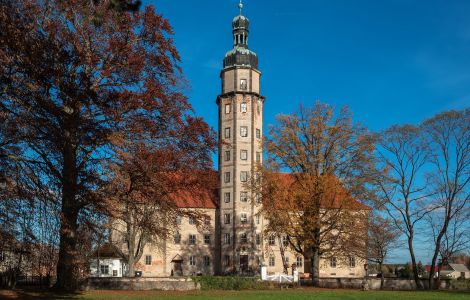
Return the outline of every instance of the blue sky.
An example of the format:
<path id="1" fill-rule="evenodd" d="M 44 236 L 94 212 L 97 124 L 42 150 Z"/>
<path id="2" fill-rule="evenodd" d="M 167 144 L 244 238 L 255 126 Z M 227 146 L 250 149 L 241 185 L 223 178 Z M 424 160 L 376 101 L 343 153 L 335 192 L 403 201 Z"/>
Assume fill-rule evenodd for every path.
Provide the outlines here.
<path id="1" fill-rule="evenodd" d="M 353 111 L 355 121 L 359 121 L 372 130 L 380 130 L 397 123 L 417 123 L 441 111 L 470 107 L 470 1 L 466 0 L 291 0 L 244 0 L 244 13 L 250 20 L 250 49 L 257 53 L 260 60 L 259 67 L 263 74 L 261 84 L 262 94 L 266 96 L 265 112 L 265 130 L 278 113 L 294 112 L 300 103 L 310 105 L 319 100 L 340 107 L 346 104 Z M 198 115 L 202 115 L 211 126 L 217 128 L 217 108 L 215 100 L 220 91 L 220 73 L 224 54 L 232 47 L 231 20 L 238 12 L 238 0 L 143 0 L 144 4 L 153 4 L 160 13 L 170 20 L 175 32 L 175 43 L 181 54 L 183 71 L 190 85 L 187 94 Z M 420 243 L 417 255 L 427 262 L 428 252 L 425 243 Z M 393 253 L 393 261 L 407 261 L 406 252 Z"/>

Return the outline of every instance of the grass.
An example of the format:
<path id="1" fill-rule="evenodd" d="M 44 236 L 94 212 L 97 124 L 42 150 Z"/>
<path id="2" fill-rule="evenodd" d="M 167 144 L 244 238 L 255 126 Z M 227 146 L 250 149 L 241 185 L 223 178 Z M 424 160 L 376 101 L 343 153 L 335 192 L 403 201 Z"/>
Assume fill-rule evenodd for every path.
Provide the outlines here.
<path id="1" fill-rule="evenodd" d="M 45 292 L 23 291 L 4 291 L 0 290 L 0 299 L 79 299 L 102 300 L 120 299 L 131 300 L 160 299 L 165 300 L 175 299 L 182 300 L 217 299 L 230 300 L 234 299 L 253 300 L 261 300 L 265 299 L 274 300 L 280 299 L 299 300 L 309 299 L 314 300 L 376 300 L 413 300 L 417 299 L 436 300 L 440 299 L 451 300 L 470 299 L 470 292 L 455 292 L 445 291 L 425 292 L 385 291 L 369 291 L 365 292 L 356 290 L 333 290 L 306 288 L 304 289 L 276 290 L 264 290 L 224 291 L 220 290 L 202 291 L 175 292 L 157 291 L 92 291 L 69 295 L 61 295 Z"/>

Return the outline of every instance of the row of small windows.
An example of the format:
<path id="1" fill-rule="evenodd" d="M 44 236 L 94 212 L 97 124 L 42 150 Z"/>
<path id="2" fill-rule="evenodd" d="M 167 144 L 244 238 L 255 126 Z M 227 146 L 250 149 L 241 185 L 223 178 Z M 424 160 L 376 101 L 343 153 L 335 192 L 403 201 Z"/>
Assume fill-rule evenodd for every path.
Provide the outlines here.
<path id="1" fill-rule="evenodd" d="M 356 266 L 356 260 L 354 256 L 349 256 L 348 259 L 348 266 L 351 268 L 355 268 Z M 332 268 L 336 268 L 338 263 L 337 262 L 337 258 L 335 257 L 330 257 L 329 261 L 331 269 Z"/>
<path id="2" fill-rule="evenodd" d="M 223 243 L 226 245 L 230 245 L 232 241 L 232 238 L 230 233 L 225 233 L 223 239 Z M 248 234 L 246 233 L 241 233 L 239 239 L 240 237 L 240 243 L 243 244 L 248 243 Z M 256 245 L 260 245 L 261 243 L 261 236 L 260 234 L 256 234 L 255 237 L 255 241 Z"/>
<path id="3" fill-rule="evenodd" d="M 248 150 L 242 150 L 244 149 L 240 150 L 240 160 L 248 160 Z M 226 161 L 230 161 L 231 157 L 231 152 L 230 150 L 226 150 L 224 153 L 224 160 Z M 260 161 L 261 159 L 261 152 L 256 152 L 256 161 Z"/>
<path id="4" fill-rule="evenodd" d="M 246 192 L 240 192 L 240 202 L 248 202 L 248 193 Z M 224 202 L 226 203 L 230 203 L 231 197 L 231 193 L 229 192 L 225 192 L 224 195 Z M 256 197 L 256 201 L 257 203 L 261 203 L 262 199 L 260 194 L 257 194 Z"/>
<path id="5" fill-rule="evenodd" d="M 197 242 L 196 235 L 194 234 L 189 234 L 188 239 L 188 244 L 191 245 L 195 245 Z M 211 235 L 209 234 L 204 234 L 203 238 L 204 244 L 208 245 L 211 244 Z M 181 244 L 181 235 L 178 233 L 174 235 L 174 243 L 177 244 Z"/>
<path id="6" fill-rule="evenodd" d="M 196 219 L 194 217 L 190 216 L 188 218 L 188 223 L 191 225 L 195 225 L 196 223 Z M 204 219 L 204 225 L 210 225 L 211 223 L 211 218 L 209 216 L 205 216 Z M 176 216 L 176 224 L 181 225 L 182 223 L 182 216 Z"/>
<path id="7" fill-rule="evenodd" d="M 242 212 L 241 214 L 240 212 L 240 223 L 244 224 L 248 223 L 248 218 L 247 213 Z M 229 213 L 225 213 L 224 216 L 224 224 L 231 224 L 231 214 Z M 256 215 L 255 218 L 255 220 L 256 224 L 260 224 L 260 215 Z"/>
<path id="8" fill-rule="evenodd" d="M 301 256 L 297 256 L 296 258 L 296 262 L 295 263 L 298 268 L 302 267 L 303 263 L 303 258 Z M 275 265 L 275 258 L 274 256 L 270 256 L 269 258 L 269 262 L 268 262 L 270 267 L 274 267 Z M 289 257 L 285 257 L 284 259 L 284 263 L 285 265 L 289 265 Z"/>
<path id="9" fill-rule="evenodd" d="M 240 171 L 240 181 L 243 182 L 247 182 L 249 175 L 248 171 Z M 224 175 L 224 183 L 230 183 L 231 179 L 231 172 L 225 172 Z M 260 179 L 259 172 L 255 174 L 255 178 L 258 182 Z"/>
<path id="10" fill-rule="evenodd" d="M 242 102 L 241 104 L 240 102 L 240 112 L 245 113 L 247 112 L 248 108 L 248 106 L 246 102 Z M 225 114 L 230 114 L 231 112 L 231 104 L 225 104 Z M 258 105 L 256 106 L 257 114 L 260 115 L 260 105 Z"/>
<path id="11" fill-rule="evenodd" d="M 190 266 L 195 266 L 197 261 L 197 260 L 196 256 L 192 255 L 190 256 L 189 257 L 188 262 Z M 210 266 L 211 262 L 210 256 L 203 256 L 203 265 L 206 266 Z M 152 256 L 150 255 L 146 255 L 145 258 L 145 265 L 151 265 L 152 263 Z M 106 273 L 102 272 L 102 274 L 108 274 L 108 270 Z M 107 265 L 106 267 L 108 267 Z"/>
<path id="12" fill-rule="evenodd" d="M 243 137 L 248 137 L 248 126 L 240 126 L 240 136 Z M 226 127 L 224 130 L 224 138 L 229 139 L 231 136 L 231 129 L 230 127 Z M 260 139 L 261 137 L 261 131 L 260 129 L 256 129 L 256 138 Z"/>

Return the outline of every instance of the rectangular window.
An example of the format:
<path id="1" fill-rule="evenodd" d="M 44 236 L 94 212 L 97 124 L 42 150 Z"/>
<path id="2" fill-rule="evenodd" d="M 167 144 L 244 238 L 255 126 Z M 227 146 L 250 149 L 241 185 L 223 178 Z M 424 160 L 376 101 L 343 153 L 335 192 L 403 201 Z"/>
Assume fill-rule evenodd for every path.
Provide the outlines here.
<path id="1" fill-rule="evenodd" d="M 194 217 L 190 216 L 189 219 L 189 224 L 194 225 L 196 223 Z"/>
<path id="2" fill-rule="evenodd" d="M 336 257 L 331 257 L 330 260 L 330 267 L 332 268 L 336 268 L 337 264 L 337 262 Z"/>
<path id="3" fill-rule="evenodd" d="M 204 225 L 210 225 L 211 223 L 211 218 L 209 216 L 205 216 L 204 219 Z"/>
<path id="4" fill-rule="evenodd" d="M 229 213 L 225 213 L 224 216 L 224 224 L 230 224 L 231 222 L 231 214 Z"/>
<path id="5" fill-rule="evenodd" d="M 275 245 L 275 237 L 274 235 L 270 235 L 268 239 L 268 244 L 271 245 Z"/>
<path id="6" fill-rule="evenodd" d="M 204 237 L 204 244 L 210 244 L 211 242 L 211 235 L 209 234 L 205 234 Z"/>
<path id="7" fill-rule="evenodd" d="M 260 115 L 260 104 L 258 104 L 257 107 L 257 114 Z"/>
<path id="8" fill-rule="evenodd" d="M 224 157 L 225 161 L 230 161 L 230 151 L 225 151 L 225 153 Z"/>
<path id="9" fill-rule="evenodd" d="M 196 243 L 196 235 L 192 234 L 189 235 L 188 243 L 191 245 L 197 244 Z"/>
<path id="10" fill-rule="evenodd" d="M 176 235 L 175 233 L 174 239 L 174 243 L 176 244 L 180 244 L 181 240 L 181 236 L 178 232 Z"/>
<path id="11" fill-rule="evenodd" d="M 247 235 L 246 233 L 242 233 L 240 236 L 240 242 L 243 243 L 247 243 L 248 239 L 247 240 Z"/>
<path id="12" fill-rule="evenodd" d="M 262 198 L 261 194 L 257 194 L 256 197 L 256 202 L 259 204 L 263 203 L 262 202 Z"/>
<path id="13" fill-rule="evenodd" d="M 256 161 L 259 162 L 261 161 L 261 152 L 256 152 Z"/>
<path id="14" fill-rule="evenodd" d="M 240 104 L 240 110 L 242 113 L 246 113 L 247 111 L 247 104 L 248 103 L 244 102 Z"/>
<path id="15" fill-rule="evenodd" d="M 230 183 L 230 172 L 225 172 L 224 175 L 224 182 L 226 183 Z"/>
<path id="16" fill-rule="evenodd" d="M 284 264 L 288 266 L 289 266 L 289 257 L 285 256 L 287 257 L 284 257 Z"/>
<path id="17" fill-rule="evenodd" d="M 356 261 L 354 256 L 350 256 L 349 259 L 349 264 L 350 268 L 355 268 L 356 266 Z"/>
<path id="18" fill-rule="evenodd" d="M 225 203 L 229 203 L 230 201 L 230 192 L 226 192 L 225 194 L 224 192 L 224 201 Z"/>
<path id="19" fill-rule="evenodd" d="M 231 105 L 229 104 L 225 104 L 225 114 L 229 114 L 231 111 Z"/>
<path id="20" fill-rule="evenodd" d="M 240 90 L 247 90 L 247 80 L 245 79 L 241 79 L 240 82 Z"/>
<path id="21" fill-rule="evenodd" d="M 299 255 L 296 259 L 296 266 L 298 267 L 302 267 L 303 263 L 303 258 L 300 256 Z"/>
<path id="22" fill-rule="evenodd" d="M 256 216 L 256 224 L 258 224 L 259 226 L 260 222 L 260 216 L 258 213 Z"/>
<path id="23" fill-rule="evenodd" d="M 145 258 L 145 265 L 151 265 L 152 259 L 151 255 L 146 255 Z"/>
<path id="24" fill-rule="evenodd" d="M 259 245 L 261 244 L 261 235 L 260 234 L 256 234 L 256 239 L 255 237 L 256 241 L 256 244 Z"/>
<path id="25" fill-rule="evenodd" d="M 270 256 L 269 259 L 269 266 L 273 267 L 274 265 L 275 267 L 275 258 L 274 256 Z"/>
<path id="26" fill-rule="evenodd" d="M 196 256 L 190 256 L 189 259 L 189 265 L 191 266 L 195 266 L 196 264 Z"/>
<path id="27" fill-rule="evenodd" d="M 109 265 L 100 265 L 100 273 L 104 275 L 108 275 L 109 273 Z"/>
<path id="28" fill-rule="evenodd" d="M 247 182 L 248 178 L 248 172 L 246 171 L 241 171 L 240 174 L 240 181 L 243 182 Z"/>
<path id="29" fill-rule="evenodd" d="M 287 247 L 289 245 L 288 238 L 287 236 L 283 236 L 282 239 L 282 243 L 284 247 Z"/>
<path id="30" fill-rule="evenodd" d="M 247 221 L 247 214 L 245 213 L 241 213 L 240 216 L 240 221 L 242 224 L 247 223 L 248 219 Z"/>
<path id="31" fill-rule="evenodd" d="M 224 244 L 229 245 L 230 245 L 231 238 L 230 237 L 230 233 L 225 233 L 224 236 Z"/>
<path id="32" fill-rule="evenodd" d="M 180 225 L 182 220 L 182 217 L 180 216 L 176 216 L 176 224 Z"/>
<path id="33" fill-rule="evenodd" d="M 240 136 L 243 137 L 247 137 L 248 135 L 248 127 L 246 126 L 241 126 L 240 129 Z"/>
<path id="34" fill-rule="evenodd" d="M 241 150 L 240 155 L 240 159 L 243 160 L 247 160 L 248 155 L 248 151 L 246 150 Z"/>
<path id="35" fill-rule="evenodd" d="M 204 265 L 205 267 L 210 266 L 210 258 L 209 256 L 205 256 L 203 257 Z"/>
<path id="36" fill-rule="evenodd" d="M 231 264 L 231 260 L 230 255 L 225 255 L 224 258 L 224 265 L 226 266 L 230 266 Z"/>
<path id="37" fill-rule="evenodd" d="M 261 133 L 260 129 L 256 129 L 256 138 L 260 139 L 261 137 Z"/>
<path id="38" fill-rule="evenodd" d="M 224 131 L 224 137 L 227 139 L 229 139 L 231 134 L 230 134 L 231 132 L 230 127 L 226 127 Z"/>
<path id="39" fill-rule="evenodd" d="M 118 275 L 118 270 L 113 270 L 113 277 L 117 277 Z"/>
<path id="40" fill-rule="evenodd" d="M 247 197 L 248 199 L 247 192 L 241 192 L 240 195 L 240 201 L 243 202 L 247 202 Z"/>

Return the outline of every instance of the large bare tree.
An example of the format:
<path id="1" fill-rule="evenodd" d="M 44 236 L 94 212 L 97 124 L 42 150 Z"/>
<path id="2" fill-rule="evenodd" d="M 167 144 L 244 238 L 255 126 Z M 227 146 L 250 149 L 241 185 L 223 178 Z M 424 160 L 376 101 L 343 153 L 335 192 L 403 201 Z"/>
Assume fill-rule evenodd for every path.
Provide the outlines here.
<path id="1" fill-rule="evenodd" d="M 418 270 L 414 244 L 417 226 L 423 221 L 426 216 L 436 209 L 429 198 L 425 176 L 425 168 L 429 160 L 428 146 L 424 141 L 419 127 L 411 125 L 394 126 L 378 134 L 378 143 L 377 154 L 380 167 L 384 172 L 376 176 L 376 182 L 378 187 L 379 201 L 378 206 L 386 211 L 395 224 L 406 237 L 408 250 L 410 254 L 413 274 L 414 279 L 418 288 L 422 288 Z"/>
<path id="2" fill-rule="evenodd" d="M 319 277 L 319 261 L 321 256 L 326 257 L 338 255 L 343 257 L 354 250 L 365 252 L 367 215 L 367 207 L 359 203 L 355 198 L 364 199 L 370 196 L 367 187 L 374 169 L 373 140 L 365 128 L 353 123 L 349 109 L 343 108 L 336 115 L 332 106 L 318 102 L 312 107 L 300 107 L 296 113 L 278 116 L 275 125 L 271 126 L 265 144 L 268 157 L 265 170 L 259 170 L 261 177 L 259 188 L 254 194 L 261 193 L 263 201 L 262 215 L 268 219 L 267 233 L 276 232 L 286 236 L 292 249 L 303 255 L 306 259 L 311 261 L 311 269 L 314 285 Z M 290 174 L 278 174 L 281 170 Z"/>
<path id="3" fill-rule="evenodd" d="M 428 145 L 429 154 L 432 168 L 429 174 L 429 187 L 433 195 L 434 205 L 440 208 L 433 212 L 435 241 L 428 286 L 433 287 L 434 266 L 437 262 L 438 257 L 442 252 L 444 246 L 449 247 L 442 243 L 448 241 L 451 234 L 458 234 L 459 219 L 465 217 L 470 206 L 470 109 L 459 111 L 452 111 L 441 113 L 423 122 L 422 128 L 425 140 Z M 453 242 L 464 241 L 456 235 Z"/>

